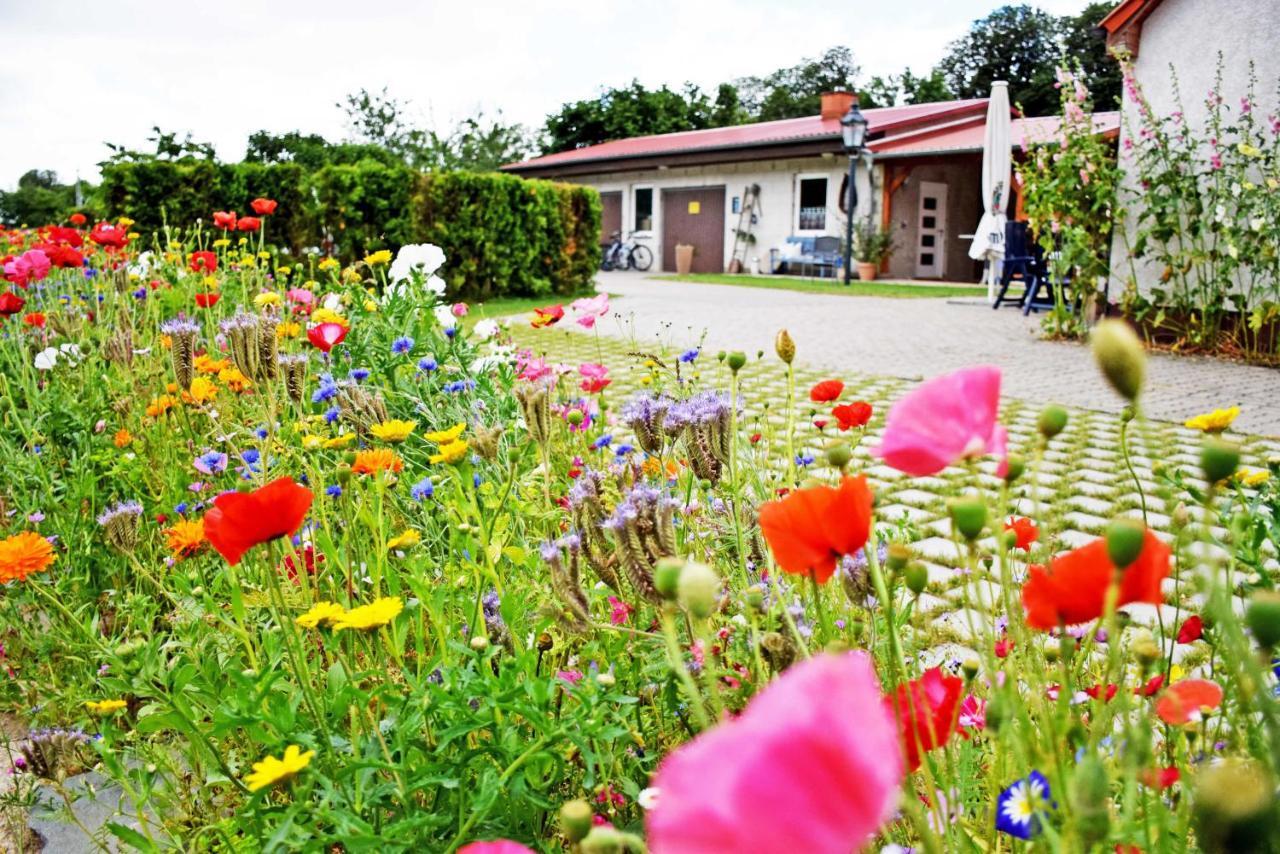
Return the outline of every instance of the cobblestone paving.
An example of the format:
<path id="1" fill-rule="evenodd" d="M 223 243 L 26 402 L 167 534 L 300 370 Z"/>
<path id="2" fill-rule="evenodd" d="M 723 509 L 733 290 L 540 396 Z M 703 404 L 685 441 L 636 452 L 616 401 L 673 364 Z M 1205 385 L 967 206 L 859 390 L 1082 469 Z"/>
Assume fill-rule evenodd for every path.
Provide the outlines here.
<path id="1" fill-rule="evenodd" d="M 1029 402 L 1056 402 L 1075 407 L 1118 413 L 1123 401 L 1100 379 L 1086 346 L 1040 340 L 1038 316 L 1025 318 L 1015 309 L 992 310 L 984 304 L 965 300 L 854 297 L 658 280 L 631 273 L 600 274 L 600 288 L 620 296 L 613 302 L 617 315 L 600 322 L 601 333 L 642 343 L 658 341 L 679 348 L 704 339 L 709 350 L 730 349 L 771 352 L 775 331 L 786 326 L 800 345 L 799 359 L 809 365 L 870 375 L 919 379 L 970 365 L 989 363 L 1003 368 L 1005 395 Z M 1152 355 L 1144 406 L 1149 417 L 1180 422 L 1189 414 L 1234 405 L 1242 407 L 1238 428 L 1271 436 L 1280 435 L 1280 371 L 1209 358 Z"/>
<path id="2" fill-rule="evenodd" d="M 973 470 L 952 467 L 932 478 L 910 478 L 878 462 L 869 452 L 878 442 L 889 405 L 916 381 L 846 370 L 821 370 L 806 366 L 797 370 L 797 449 L 822 463 L 822 448 L 837 435 L 830 424 L 821 432 L 813 424 L 830 410 L 809 403 L 806 390 L 817 380 L 837 376 L 847 383 L 842 401 L 864 399 L 873 404 L 876 413 L 856 451 L 853 469 L 865 472 L 876 488 L 879 524 L 898 526 L 929 573 L 929 585 L 915 606 L 914 622 L 919 631 L 921 661 L 962 661 L 981 637 L 993 637 L 993 607 L 1002 595 L 996 569 L 973 559 L 952 535 L 946 508 L 948 498 L 980 490 L 994 503 L 1001 487 L 993 461 L 984 461 Z M 1131 458 L 1143 487 L 1142 495 L 1124 468 L 1115 414 L 1070 406 L 1069 424 L 1010 493 L 1010 512 L 1034 518 L 1042 533 L 1027 562 L 1037 562 L 1095 539 L 1114 517 L 1140 517 L 1145 496 L 1148 524 L 1166 541 L 1174 540 L 1173 513 L 1183 503 L 1195 527 L 1205 514 L 1192 495 L 1153 473 L 1153 468 L 1183 471 L 1187 487 L 1199 488 L 1199 451 L 1203 436 L 1176 423 L 1148 420 L 1133 423 L 1129 438 Z M 784 461 L 785 369 L 761 331 L 755 339 L 745 335 L 711 338 L 697 364 L 703 381 L 727 387 L 727 370 L 716 362 L 714 341 L 747 340 L 766 355 L 758 361 L 754 352 L 740 376 L 744 405 L 744 432 L 762 432 L 762 441 L 748 452 L 761 460 Z M 615 405 L 640 387 L 647 370 L 633 352 L 644 349 L 672 361 L 678 351 L 656 346 L 642 337 L 633 343 L 568 330 L 568 319 L 559 328 L 535 330 L 513 323 L 516 341 L 553 360 L 575 365 L 585 361 L 604 361 L 615 380 L 608 394 Z M 1134 626 L 1177 625 L 1200 600 L 1197 584 L 1168 581 L 1164 606 L 1136 605 L 1126 608 Z M 1036 421 L 1041 405 L 1009 395 L 1002 403 L 1002 417 L 1010 432 L 1010 451 L 1034 461 L 1038 439 Z M 1280 440 L 1230 432 L 1228 437 L 1242 446 L 1245 471 L 1256 471 L 1280 451 Z M 1182 549 L 1183 580 L 1193 577 L 1192 566 L 1227 555 L 1223 546 L 1202 544 Z M 753 324 L 790 327 L 802 354 L 824 350 L 800 325 L 771 312 Z M 1072 369 L 1097 375 L 1086 350 L 1055 346 L 1082 364 Z M 1205 657 L 1204 644 L 1178 645 L 1176 658 L 1193 663 Z M 1200 411 L 1190 403 L 1171 413 L 1181 420 Z M 974 362 L 959 358 L 936 369 L 940 372 Z M 899 301 L 834 298 L 855 305 Z M 1219 542 L 1228 534 L 1215 520 L 1210 532 Z M 965 317 L 972 308 L 933 308 Z M 740 289 L 701 287 L 730 296 Z M 666 331 L 682 347 L 689 340 Z M 1018 582 L 1025 572 L 1020 563 L 1013 575 Z M 979 543 L 980 549 L 992 547 L 991 538 Z M 850 326 L 850 335 L 867 323 Z M 625 431 L 615 427 L 615 440 Z"/>

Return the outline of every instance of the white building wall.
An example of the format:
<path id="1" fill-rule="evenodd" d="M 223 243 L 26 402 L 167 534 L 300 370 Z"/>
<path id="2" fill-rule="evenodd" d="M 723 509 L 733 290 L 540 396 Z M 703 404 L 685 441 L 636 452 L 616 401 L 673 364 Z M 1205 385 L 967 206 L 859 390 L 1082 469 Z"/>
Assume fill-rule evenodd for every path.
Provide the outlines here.
<path id="1" fill-rule="evenodd" d="M 1220 52 L 1223 66 L 1221 93 L 1234 114 L 1248 87 L 1251 61 L 1257 77 L 1255 112 L 1263 116 L 1280 111 L 1276 80 L 1280 79 L 1280 0 L 1164 0 L 1143 23 L 1134 69 L 1137 80 L 1157 116 L 1166 116 L 1181 108 L 1193 130 L 1201 128 L 1207 113 L 1206 95 L 1214 87 Z M 1135 236 L 1132 214 L 1113 235 L 1111 296 L 1116 299 L 1133 273 L 1141 290 L 1148 291 L 1156 285 L 1161 271 L 1148 263 L 1130 263 L 1125 235 Z M 1128 169 L 1124 154 L 1124 139 L 1140 129 L 1136 106 L 1127 96 L 1123 99 L 1120 167 Z M 1132 199 L 1128 192 L 1136 183 L 1127 175 L 1122 184 L 1121 200 Z M 1180 104 L 1173 91 L 1170 67 L 1175 71 L 1182 98 Z"/>
<path id="2" fill-rule="evenodd" d="M 787 237 L 828 235 L 844 238 L 845 218 L 839 207 L 839 192 L 848 169 L 848 159 L 841 155 L 663 169 L 579 176 L 561 179 L 594 187 L 601 192 L 619 191 L 622 195 L 622 229 L 624 235 L 635 230 L 634 191 L 638 188 L 653 188 L 653 230 L 635 235 L 635 240 L 648 246 L 654 254 L 654 270 L 662 269 L 662 189 L 697 188 L 723 185 L 725 194 L 724 253 L 723 266 L 727 268 L 733 249 L 738 216 L 733 210 L 733 198 L 743 199 L 747 186 L 754 184 L 760 185 L 759 216 L 752 232 L 756 240 L 746 253 L 748 270 L 753 257 L 758 258 L 761 272 L 769 272 L 770 249 L 782 249 Z M 820 231 L 799 231 L 799 179 L 802 175 L 827 177 L 827 212 L 825 228 Z M 857 183 L 858 199 L 857 216 L 864 216 L 879 204 L 878 196 L 874 199 L 865 163 L 859 163 Z"/>

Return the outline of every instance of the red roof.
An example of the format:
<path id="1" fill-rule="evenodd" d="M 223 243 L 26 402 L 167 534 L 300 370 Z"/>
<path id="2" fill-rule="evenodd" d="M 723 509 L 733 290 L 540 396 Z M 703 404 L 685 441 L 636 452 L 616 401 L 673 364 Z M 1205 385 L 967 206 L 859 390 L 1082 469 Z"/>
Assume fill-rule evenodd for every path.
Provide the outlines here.
<path id="1" fill-rule="evenodd" d="M 512 171 L 537 170 L 602 161 L 628 160 L 632 158 L 757 147 L 791 142 L 825 140 L 838 141 L 841 133 L 840 119 L 824 119 L 820 116 L 806 117 L 720 128 L 621 139 L 534 158 L 502 167 Z M 868 134 L 881 135 L 954 118 L 985 114 L 986 99 L 965 100 L 869 109 L 862 111 L 868 122 Z"/>
<path id="2" fill-rule="evenodd" d="M 872 143 L 871 148 L 877 157 L 898 157 L 933 154 L 972 152 L 982 151 L 985 134 L 985 118 L 977 121 L 959 121 L 941 127 L 925 128 L 913 133 L 903 133 Z M 1011 143 L 1014 148 L 1025 148 L 1028 144 L 1049 141 L 1056 137 L 1061 121 L 1059 116 L 1031 118 L 1014 118 L 1011 129 Z M 1102 135 L 1113 136 L 1119 133 L 1120 117 L 1119 112 L 1100 112 L 1093 115 L 1095 131 Z"/>

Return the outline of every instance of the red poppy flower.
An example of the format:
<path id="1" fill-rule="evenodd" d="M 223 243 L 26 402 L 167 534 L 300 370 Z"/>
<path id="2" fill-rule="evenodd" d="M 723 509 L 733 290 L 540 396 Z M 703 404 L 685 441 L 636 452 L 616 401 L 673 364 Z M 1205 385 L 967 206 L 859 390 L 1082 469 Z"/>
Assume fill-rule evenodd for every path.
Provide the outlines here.
<path id="1" fill-rule="evenodd" d="M 83 213 L 75 212 L 69 218 L 69 220 L 72 224 L 77 226 L 84 225 L 87 221 L 86 217 Z"/>
<path id="2" fill-rule="evenodd" d="M 820 431 L 824 430 L 826 425 L 828 423 L 826 419 L 815 419 L 813 422 L 815 428 Z"/>
<path id="3" fill-rule="evenodd" d="M 50 225 L 40 229 L 41 236 L 50 244 L 65 244 L 77 248 L 83 245 L 83 237 L 76 228 Z"/>
<path id="4" fill-rule="evenodd" d="M 1001 659 L 1006 658 L 1015 645 L 1013 641 L 1006 639 L 1002 639 L 994 642 L 994 653 L 997 658 Z"/>
<path id="5" fill-rule="evenodd" d="M 749 440 L 751 444 L 756 444 L 762 439 L 762 434 L 757 432 L 750 435 Z"/>
<path id="6" fill-rule="evenodd" d="M 239 218 L 237 225 L 238 231 L 248 232 L 257 231 L 261 225 L 261 221 L 258 217 L 247 216 Z"/>
<path id="7" fill-rule="evenodd" d="M 814 402 L 824 403 L 833 401 L 839 398 L 842 393 L 844 388 L 844 384 L 841 380 L 835 379 L 821 381 L 813 386 L 810 391 L 810 400 Z"/>
<path id="8" fill-rule="evenodd" d="M 346 327 L 338 323 L 329 322 L 320 324 L 307 330 L 308 340 L 316 347 L 327 353 L 344 339 L 348 331 Z"/>
<path id="9" fill-rule="evenodd" d="M 247 551 L 256 545 L 293 534 L 301 525 L 313 501 L 313 495 L 310 490 L 295 483 L 291 478 L 283 477 L 249 493 L 233 492 L 225 493 L 214 498 L 214 507 L 204 515 L 204 528 L 207 539 L 229 564 L 236 565 Z"/>
<path id="10" fill-rule="evenodd" d="M 1004 531 L 1014 531 L 1016 539 L 1013 548 L 1028 551 L 1033 543 L 1038 540 L 1039 532 L 1038 528 L 1030 519 L 1023 517 L 1011 517 L 1004 526 Z"/>
<path id="11" fill-rule="evenodd" d="M 234 211 L 230 212 L 222 211 L 217 211 L 213 213 L 213 222 L 214 226 L 220 229 L 229 231 L 236 229 L 237 221 L 237 217 Z"/>
<path id="12" fill-rule="evenodd" d="M 1164 722 L 1173 725 L 1183 725 L 1199 721 L 1203 710 L 1211 710 L 1217 708 L 1223 700 L 1223 689 L 1216 683 L 1208 680 L 1194 679 L 1184 679 L 1170 686 L 1156 702 L 1156 714 Z"/>
<path id="13" fill-rule="evenodd" d="M 84 266 L 84 255 L 72 246 L 59 244 L 42 247 L 53 266 L 63 268 L 78 268 Z"/>
<path id="14" fill-rule="evenodd" d="M 891 696 L 885 697 L 885 703 L 897 721 L 908 771 L 914 771 L 920 766 L 923 753 L 945 744 L 957 727 L 960 701 L 963 690 L 963 680 L 957 677 L 944 675 L 941 668 L 935 667 L 925 672 L 920 678 L 899 686 Z"/>
<path id="15" fill-rule="evenodd" d="M 864 546 L 870 533 L 873 497 L 865 476 L 844 477 L 839 487 L 816 486 L 794 491 L 781 500 L 767 502 L 759 508 L 759 524 L 779 566 L 786 572 L 802 575 L 813 575 L 820 584 L 826 582 L 834 572 L 838 559 L 856 552 Z"/>
<path id="16" fill-rule="evenodd" d="M 535 308 L 531 322 L 532 328 L 541 328 L 553 325 L 563 318 L 564 314 L 564 309 L 562 305 L 554 305 L 541 308 Z"/>
<path id="17" fill-rule="evenodd" d="M 1155 695 L 1164 684 L 1165 678 L 1163 674 L 1158 674 L 1139 687 L 1135 688 L 1135 695 L 1150 697 Z"/>
<path id="18" fill-rule="evenodd" d="M 1175 765 L 1158 769 L 1147 769 L 1140 773 L 1139 778 L 1144 785 L 1162 790 L 1167 789 L 1180 779 L 1180 771 Z"/>
<path id="19" fill-rule="evenodd" d="M 1181 644 L 1188 644 L 1200 639 L 1203 635 L 1203 621 L 1201 617 L 1197 615 L 1193 615 L 1186 620 L 1180 628 L 1177 637 L 1177 642 Z"/>
<path id="20" fill-rule="evenodd" d="M 125 246 L 128 242 L 127 229 L 104 222 L 98 222 L 92 229 L 89 236 L 91 241 L 100 246 L 117 249 Z"/>
<path id="21" fill-rule="evenodd" d="M 611 384 L 612 380 L 608 378 L 594 377 L 582 380 L 580 386 L 583 391 L 590 394 L 600 393 Z"/>
<path id="22" fill-rule="evenodd" d="M 278 203 L 274 200 L 260 197 L 254 199 L 251 203 L 251 207 L 255 214 L 262 216 L 270 215 L 274 213 Z"/>
<path id="23" fill-rule="evenodd" d="M 1095 685 L 1085 689 L 1085 693 L 1091 698 L 1098 699 L 1104 695 L 1103 688 L 1101 685 Z M 1114 698 L 1118 690 L 1118 686 L 1114 683 L 1108 683 L 1105 689 L 1105 701 L 1109 701 Z"/>
<path id="24" fill-rule="evenodd" d="M 25 304 L 25 300 L 12 291 L 7 291 L 0 295 L 0 315 L 7 317 L 17 313 L 21 311 Z"/>
<path id="25" fill-rule="evenodd" d="M 189 267 L 192 271 L 199 272 L 212 272 L 216 270 L 218 266 L 218 261 L 216 253 L 206 250 L 191 252 L 189 260 Z"/>
<path id="26" fill-rule="evenodd" d="M 37 312 L 33 312 L 26 315 L 23 319 L 24 324 L 33 327 L 43 329 L 46 324 L 46 317 L 43 313 Z"/>
<path id="27" fill-rule="evenodd" d="M 308 576 L 316 574 L 318 564 L 323 563 L 326 559 L 324 554 L 317 552 L 312 543 L 307 543 L 298 551 L 302 558 L 301 564 Z M 293 581 L 297 581 L 298 573 L 297 569 L 299 561 L 296 560 L 294 553 L 289 553 L 284 557 L 283 566 L 288 578 Z"/>
<path id="28" fill-rule="evenodd" d="M 197 306 L 203 308 L 209 308 L 215 305 L 219 301 L 221 294 L 214 292 L 202 292 L 195 294 L 194 298 Z"/>
<path id="29" fill-rule="evenodd" d="M 868 402 L 859 400 L 849 404 L 842 404 L 834 407 L 831 414 L 837 419 L 838 426 L 841 431 L 845 431 L 866 426 L 873 414 L 873 408 Z"/>
<path id="30" fill-rule="evenodd" d="M 1028 625 L 1039 630 L 1051 630 L 1061 623 L 1074 624 L 1091 621 L 1102 615 L 1107 591 L 1115 571 L 1102 538 L 1052 560 L 1050 570 L 1033 564 L 1021 593 Z M 1117 606 L 1137 602 L 1161 604 L 1161 581 L 1168 575 L 1171 550 L 1148 529 L 1144 534 L 1144 544 L 1137 560 L 1123 571 Z"/>

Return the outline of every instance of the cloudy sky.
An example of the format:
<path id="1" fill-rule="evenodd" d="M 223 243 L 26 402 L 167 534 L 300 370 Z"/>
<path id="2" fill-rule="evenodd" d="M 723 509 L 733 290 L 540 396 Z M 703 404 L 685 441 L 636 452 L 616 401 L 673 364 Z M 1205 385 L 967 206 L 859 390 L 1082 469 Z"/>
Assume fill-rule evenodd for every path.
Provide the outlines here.
<path id="1" fill-rule="evenodd" d="M 256 129 L 316 131 L 334 140 L 345 134 L 343 114 L 334 104 L 362 86 L 409 100 L 420 122 L 443 129 L 480 108 L 534 126 L 561 104 L 637 78 L 646 85 L 696 83 L 707 87 L 738 76 L 765 73 L 840 44 L 851 46 L 866 75 L 928 70 L 971 22 L 1002 4 L 996 0 L 649 0 L 621 3 L 604 0 L 448 0 L 348 0 L 188 2 L 184 0 L 34 3 L 0 0 L 0 187 L 12 188 L 21 172 L 34 167 L 55 169 L 63 179 L 96 177 L 96 163 L 106 156 L 105 140 L 142 148 L 153 124 L 213 143 L 223 159 L 240 159 L 247 135 Z M 1056 14 L 1075 13 L 1086 0 L 1038 0 L 1037 5 Z"/>

